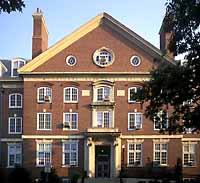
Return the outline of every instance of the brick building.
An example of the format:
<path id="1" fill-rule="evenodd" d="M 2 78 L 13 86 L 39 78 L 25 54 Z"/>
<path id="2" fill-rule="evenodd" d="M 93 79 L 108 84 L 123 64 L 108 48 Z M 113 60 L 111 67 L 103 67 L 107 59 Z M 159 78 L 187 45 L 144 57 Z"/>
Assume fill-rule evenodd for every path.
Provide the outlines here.
<path id="1" fill-rule="evenodd" d="M 21 58 L 16 58 L 12 60 L 0 60 L 0 126 L 0 152 L 1 156 L 0 163 L 2 168 L 11 169 L 17 164 L 31 170 L 34 178 L 38 178 L 41 170 L 48 166 L 55 168 L 59 176 L 66 179 L 75 174 L 86 172 L 89 177 L 117 177 L 123 166 L 126 176 L 135 177 L 144 176 L 150 166 L 152 170 L 156 169 L 158 174 L 169 171 L 175 167 L 179 157 L 182 161 L 184 177 L 196 177 L 200 171 L 200 139 L 198 134 L 189 133 L 172 135 L 158 133 L 160 129 L 168 128 L 167 118 L 163 119 L 162 125 L 156 121 L 152 122 L 144 117 L 145 104 L 134 101 L 134 94 L 144 81 L 150 80 L 150 70 L 162 63 L 174 64 L 171 53 L 166 52 L 169 35 L 160 29 L 161 51 L 106 13 L 102 13 L 73 32 L 48 49 L 48 33 L 43 14 L 39 9 L 33 16 L 32 60 L 25 60 Z M 167 113 L 170 115 L 170 108 Z"/>

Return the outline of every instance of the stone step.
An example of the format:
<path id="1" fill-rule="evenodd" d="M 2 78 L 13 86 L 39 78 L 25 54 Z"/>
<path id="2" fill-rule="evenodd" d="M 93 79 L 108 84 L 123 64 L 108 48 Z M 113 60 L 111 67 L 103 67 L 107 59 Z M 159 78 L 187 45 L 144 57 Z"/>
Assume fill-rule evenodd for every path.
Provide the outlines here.
<path id="1" fill-rule="evenodd" d="M 86 178 L 84 182 L 85 183 L 120 183 L 120 179 L 118 178 Z"/>

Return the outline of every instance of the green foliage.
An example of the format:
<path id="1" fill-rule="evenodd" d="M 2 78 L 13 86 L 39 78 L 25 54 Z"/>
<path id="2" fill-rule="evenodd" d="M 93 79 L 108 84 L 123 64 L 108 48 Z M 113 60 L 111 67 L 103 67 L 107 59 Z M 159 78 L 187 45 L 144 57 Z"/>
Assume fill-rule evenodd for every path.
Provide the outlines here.
<path id="1" fill-rule="evenodd" d="M 151 72 L 152 77 L 150 81 L 145 83 L 142 89 L 137 94 L 137 100 L 140 100 L 142 103 L 149 102 L 145 112 L 146 116 L 153 120 L 157 112 L 162 110 L 165 111 L 169 108 L 172 108 L 172 113 L 169 117 L 169 132 L 172 133 L 181 132 L 188 128 L 193 128 L 195 131 L 200 129 L 200 121 L 199 123 L 200 115 L 200 12 L 200 0 L 171 0 L 167 2 L 166 16 L 164 20 L 164 31 L 172 33 L 172 36 L 169 48 L 176 55 L 184 53 L 187 61 L 184 65 L 170 63 L 172 64 L 162 64 L 156 69 Z M 184 121 L 184 123 L 180 123 L 180 121 Z"/>
<path id="2" fill-rule="evenodd" d="M 14 168 L 12 172 L 9 174 L 8 178 L 8 182 L 11 183 L 31 183 L 30 173 L 24 168 L 19 167 L 15 167 L 17 168 Z"/>
<path id="3" fill-rule="evenodd" d="M 24 0 L 0 0 L 0 13 L 4 12 L 9 13 L 11 13 L 13 11 L 17 11 L 22 12 L 22 8 L 26 7 L 25 6 Z"/>
<path id="4" fill-rule="evenodd" d="M 46 173 L 43 171 L 41 171 L 41 176 L 40 183 L 47 183 L 45 182 L 52 183 L 60 183 L 61 181 L 58 175 L 57 174 L 55 169 L 53 168 L 52 168 L 50 173 Z"/>

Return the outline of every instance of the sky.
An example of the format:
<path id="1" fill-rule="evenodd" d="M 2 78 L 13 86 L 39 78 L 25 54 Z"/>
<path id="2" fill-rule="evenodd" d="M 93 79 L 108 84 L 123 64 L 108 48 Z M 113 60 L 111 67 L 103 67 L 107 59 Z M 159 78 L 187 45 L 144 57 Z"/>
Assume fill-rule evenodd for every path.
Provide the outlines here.
<path id="1" fill-rule="evenodd" d="M 48 29 L 49 35 L 49 47 L 76 29 L 102 12 L 106 12 L 126 26 L 154 45 L 159 48 L 159 31 L 165 12 L 165 0 L 59 0 L 55 1 L 51 0 L 25 0 L 26 7 L 24 8 L 22 13 L 14 12 L 10 14 L 4 13 L 0 13 L 0 59 L 10 59 L 18 57 L 29 59 L 31 58 L 32 40 L 32 36 L 33 22 L 32 15 L 38 7 L 43 11 Z"/>

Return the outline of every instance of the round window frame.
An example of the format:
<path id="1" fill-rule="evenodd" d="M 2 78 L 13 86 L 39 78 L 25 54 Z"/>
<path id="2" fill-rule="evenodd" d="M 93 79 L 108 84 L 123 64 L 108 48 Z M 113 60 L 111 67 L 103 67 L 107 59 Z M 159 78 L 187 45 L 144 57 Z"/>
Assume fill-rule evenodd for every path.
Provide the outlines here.
<path id="1" fill-rule="evenodd" d="M 107 67 L 113 64 L 114 60 L 115 60 L 115 56 L 113 51 L 112 50 L 105 47 L 103 47 L 101 48 L 96 50 L 93 54 L 93 61 L 97 66 L 102 67 L 102 68 Z M 96 56 L 102 51 L 106 51 L 109 52 L 112 56 L 111 62 L 105 65 L 103 65 L 99 64 L 96 60 Z"/>
<path id="2" fill-rule="evenodd" d="M 77 64 L 77 60 L 75 56 L 73 55 L 68 55 L 66 59 L 66 61 L 67 65 L 71 67 L 76 65 Z M 74 64 L 71 64 L 68 62 L 70 58 L 72 58 L 76 61 L 75 62 Z"/>
<path id="3" fill-rule="evenodd" d="M 130 60 L 131 65 L 135 67 L 139 66 L 141 63 L 141 58 L 139 56 L 135 55 L 131 57 Z M 134 65 L 132 61 L 134 58 L 138 58 L 139 62 L 137 65 Z"/>

